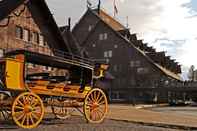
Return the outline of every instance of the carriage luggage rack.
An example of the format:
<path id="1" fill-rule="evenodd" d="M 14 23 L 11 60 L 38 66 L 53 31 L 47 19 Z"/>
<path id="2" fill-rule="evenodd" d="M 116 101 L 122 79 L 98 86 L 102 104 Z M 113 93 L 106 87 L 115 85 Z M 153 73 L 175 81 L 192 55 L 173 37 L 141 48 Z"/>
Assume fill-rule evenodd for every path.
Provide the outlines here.
<path id="1" fill-rule="evenodd" d="M 5 50 L 5 55 L 14 54 L 18 54 L 20 52 L 25 52 L 30 53 L 27 55 L 36 56 L 41 55 L 46 56 L 50 56 L 50 57 L 55 59 L 64 60 L 74 63 L 78 63 L 79 65 L 91 67 L 95 65 L 96 64 L 95 62 L 97 61 L 90 59 L 86 58 L 76 55 L 75 55 L 71 53 L 65 52 L 55 49 L 51 49 L 51 52 L 49 53 L 44 52 L 40 52 L 32 50 L 21 48 L 9 48 Z"/>

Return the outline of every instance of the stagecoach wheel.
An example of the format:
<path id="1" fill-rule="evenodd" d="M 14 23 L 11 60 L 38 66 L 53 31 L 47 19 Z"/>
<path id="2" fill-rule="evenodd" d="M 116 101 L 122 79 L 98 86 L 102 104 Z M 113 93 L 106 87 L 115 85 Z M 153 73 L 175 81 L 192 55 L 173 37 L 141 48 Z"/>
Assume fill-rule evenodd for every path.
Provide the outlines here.
<path id="1" fill-rule="evenodd" d="M 74 111 L 74 109 L 70 107 L 65 107 L 64 104 L 65 101 L 61 101 L 60 100 L 56 101 L 58 102 L 60 106 L 51 106 L 52 111 L 56 118 L 61 119 L 66 119 L 70 117 Z"/>
<path id="2" fill-rule="evenodd" d="M 9 120 L 11 114 L 10 109 L 5 107 L 5 105 L 1 105 L 0 108 L 0 121 L 1 119 L 2 118 L 7 121 Z M 0 101 L 4 101 L 8 100 L 11 96 L 6 93 L 0 93 Z"/>
<path id="3" fill-rule="evenodd" d="M 0 113 L 0 118 L 2 118 L 6 121 L 8 121 L 10 117 L 10 111 L 6 110 L 1 110 Z"/>
<path id="4" fill-rule="evenodd" d="M 14 100 L 12 107 L 12 116 L 14 121 L 19 127 L 26 128 L 35 128 L 40 123 L 43 118 L 44 114 L 44 106 L 42 101 L 39 96 L 30 92 L 26 92 L 21 94 Z"/>
<path id="5" fill-rule="evenodd" d="M 96 89 L 92 89 L 87 95 L 84 101 L 84 105 L 83 110 L 84 108 L 84 114 L 87 121 L 91 123 L 101 123 L 104 119 L 107 113 L 108 109 L 108 105 L 107 98 L 105 94 L 101 89 L 95 88 Z"/>

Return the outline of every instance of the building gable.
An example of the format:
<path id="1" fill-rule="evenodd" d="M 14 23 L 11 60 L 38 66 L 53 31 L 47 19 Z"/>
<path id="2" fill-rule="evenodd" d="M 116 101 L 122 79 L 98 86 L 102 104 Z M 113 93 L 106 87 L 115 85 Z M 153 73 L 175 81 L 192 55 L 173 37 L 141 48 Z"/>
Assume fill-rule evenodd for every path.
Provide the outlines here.
<path id="1" fill-rule="evenodd" d="M 3 14 L 1 14 L 0 27 L 1 28 L 0 32 L 0 36 L 4 36 L 0 38 L 1 42 L 0 46 L 2 46 L 0 48 L 6 49 L 11 48 L 26 48 L 30 50 L 41 51 L 41 53 L 45 53 L 49 54 L 52 53 L 51 49 L 56 49 L 68 52 L 67 48 L 68 48 L 65 42 L 62 37 L 58 27 L 55 22 L 53 17 L 50 12 L 44 0 L 32 0 L 26 1 L 24 0 L 19 2 L 16 0 L 7 0 L 1 4 L 6 4 L 7 12 Z M 0 10 L 4 10 L 6 9 L 2 7 Z"/>
<path id="2" fill-rule="evenodd" d="M 89 32 L 91 32 L 92 31 L 99 20 L 99 18 L 90 10 L 92 9 L 88 9 L 86 12 L 79 21 L 74 27 L 72 31 L 73 34 L 77 39 L 80 45 L 81 44 L 82 44 L 89 34 Z"/>

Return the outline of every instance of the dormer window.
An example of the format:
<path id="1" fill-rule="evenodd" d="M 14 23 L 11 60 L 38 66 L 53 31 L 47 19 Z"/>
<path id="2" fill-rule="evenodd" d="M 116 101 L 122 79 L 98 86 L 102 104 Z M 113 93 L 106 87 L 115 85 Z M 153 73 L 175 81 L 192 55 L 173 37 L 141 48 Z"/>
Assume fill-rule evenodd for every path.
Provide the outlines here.
<path id="1" fill-rule="evenodd" d="M 22 27 L 18 26 L 16 26 L 15 30 L 15 34 L 16 38 L 23 39 L 23 31 Z"/>
<path id="2" fill-rule="evenodd" d="M 30 31 L 28 29 L 24 29 L 23 32 L 23 40 L 27 42 L 30 41 Z"/>
<path id="3" fill-rule="evenodd" d="M 39 44 L 40 46 L 44 46 L 44 39 L 43 35 L 39 35 Z"/>
<path id="4" fill-rule="evenodd" d="M 33 38 L 32 37 L 32 42 L 37 43 L 39 43 L 39 34 L 37 32 L 33 32 L 32 36 Z"/>
<path id="5" fill-rule="evenodd" d="M 102 33 L 100 34 L 99 35 L 99 40 L 107 40 L 108 36 L 108 34 L 106 33 Z"/>
<path id="6" fill-rule="evenodd" d="M 92 30 L 92 26 L 90 25 L 89 24 L 88 31 L 91 31 Z"/>
<path id="7" fill-rule="evenodd" d="M 104 33 L 104 39 L 105 41 L 108 37 L 108 34 L 106 33 Z"/>

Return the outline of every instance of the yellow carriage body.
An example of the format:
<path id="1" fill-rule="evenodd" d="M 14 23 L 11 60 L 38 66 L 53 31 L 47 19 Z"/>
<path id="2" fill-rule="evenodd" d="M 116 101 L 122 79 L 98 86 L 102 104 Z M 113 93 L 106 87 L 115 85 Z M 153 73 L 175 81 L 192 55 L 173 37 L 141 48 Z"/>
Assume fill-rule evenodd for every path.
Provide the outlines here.
<path id="1" fill-rule="evenodd" d="M 7 88 L 7 89 L 12 90 L 25 90 L 24 85 L 25 85 L 24 82 L 24 62 L 23 58 L 19 59 L 21 58 L 6 58 L 5 61 L 5 84 Z"/>

